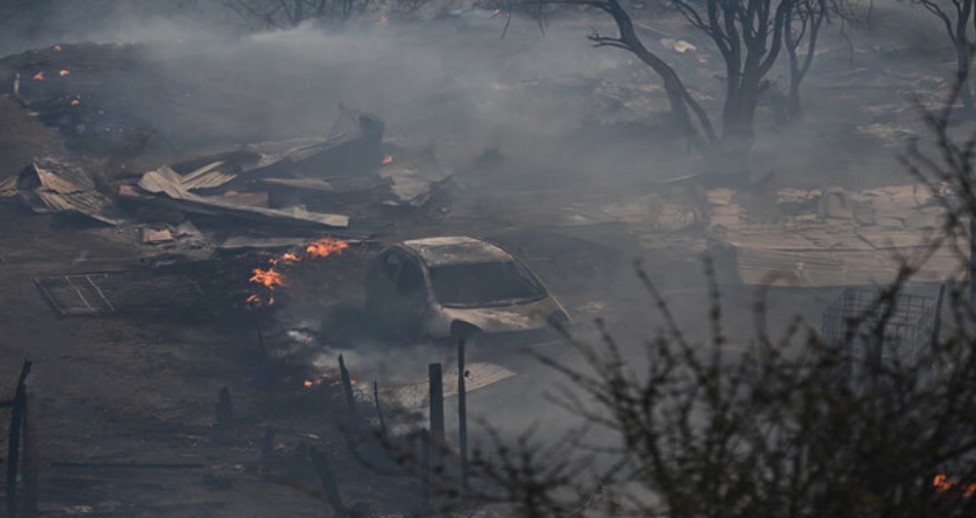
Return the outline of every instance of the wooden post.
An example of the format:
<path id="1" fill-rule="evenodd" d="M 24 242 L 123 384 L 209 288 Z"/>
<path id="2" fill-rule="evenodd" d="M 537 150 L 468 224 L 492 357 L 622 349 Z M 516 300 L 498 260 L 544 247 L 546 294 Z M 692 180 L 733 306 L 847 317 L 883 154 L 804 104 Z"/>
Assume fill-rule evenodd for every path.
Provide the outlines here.
<path id="1" fill-rule="evenodd" d="M 443 380 L 442 367 L 440 363 L 431 363 L 429 367 L 429 409 L 430 433 L 427 441 L 427 465 L 428 482 L 426 509 L 433 509 L 433 503 L 432 486 L 438 473 L 443 470 L 442 456 L 446 446 L 445 435 Z"/>
<path id="2" fill-rule="evenodd" d="M 17 518 L 17 478 L 20 448 L 21 430 L 26 404 L 26 381 L 31 369 L 31 362 L 25 360 L 19 378 L 13 405 L 9 432 L 8 447 L 6 490 L 7 518 Z"/>
<path id="3" fill-rule="evenodd" d="M 934 310 L 933 326 L 931 340 L 931 346 L 936 347 L 940 338 L 941 324 L 941 318 L 946 287 L 945 283 L 940 285 L 936 304 Z"/>
<path id="4" fill-rule="evenodd" d="M 442 367 L 440 363 L 433 363 L 429 365 L 429 410 L 430 432 L 430 439 L 432 450 L 437 450 L 443 448 L 445 443 L 444 398 L 443 393 L 443 382 Z"/>
<path id="5" fill-rule="evenodd" d="M 338 358 L 342 383 L 349 411 L 350 416 L 355 416 L 355 402 L 352 390 L 351 377 L 345 365 L 343 356 L 340 354 Z"/>
<path id="6" fill-rule="evenodd" d="M 25 398 L 23 421 L 23 474 L 24 516 L 28 518 L 36 518 L 38 514 L 39 488 L 39 462 L 37 448 L 36 404 L 35 397 L 28 393 Z"/>
<path id="7" fill-rule="evenodd" d="M 465 341 L 463 337 L 458 340 L 458 414 L 460 463 L 462 488 L 468 488 L 468 443 L 467 430 L 466 407 L 466 376 Z"/>
<path id="8" fill-rule="evenodd" d="M 383 437 L 387 435 L 385 422 L 380 403 L 378 392 L 378 383 L 374 380 L 373 388 L 374 402 L 377 415 L 380 427 L 380 432 Z"/>
<path id="9" fill-rule="evenodd" d="M 334 511 L 336 516 L 342 517 L 347 516 L 347 511 L 343 505 L 334 474 L 331 469 L 326 454 L 319 451 L 313 447 L 308 451 L 319 475 L 325 493 L 328 500 Z"/>

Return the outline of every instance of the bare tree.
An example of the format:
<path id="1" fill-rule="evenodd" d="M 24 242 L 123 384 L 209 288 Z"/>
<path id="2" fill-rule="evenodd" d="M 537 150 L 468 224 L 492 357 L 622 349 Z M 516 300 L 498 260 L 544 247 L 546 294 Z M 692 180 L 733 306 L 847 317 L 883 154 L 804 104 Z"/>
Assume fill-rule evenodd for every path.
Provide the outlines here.
<path id="1" fill-rule="evenodd" d="M 800 86 L 812 66 L 820 31 L 827 17 L 828 7 L 826 0 L 799 0 L 792 5 L 788 14 L 789 26 L 784 33 L 786 48 L 789 64 L 789 87 L 784 114 L 784 122 L 790 122 L 799 118 L 802 114 L 802 108 L 800 96 Z"/>
<path id="2" fill-rule="evenodd" d="M 936 17 L 943 25 L 956 53 L 956 80 L 960 84 L 959 99 L 962 103 L 967 116 L 972 117 L 976 114 L 970 82 L 971 61 L 975 42 L 971 28 L 976 22 L 974 15 L 974 0 L 912 0 L 917 4 Z"/>
<path id="3" fill-rule="evenodd" d="M 721 134 L 717 131 L 710 115 L 690 92 L 673 67 L 647 46 L 635 30 L 631 15 L 618 0 L 525 0 L 524 4 L 560 4 L 595 8 L 609 15 L 616 25 L 617 35 L 608 35 L 595 32 L 588 36 L 597 47 L 612 47 L 630 51 L 661 78 L 675 121 L 697 148 L 707 152 L 720 151 L 723 158 L 731 154 L 747 154 L 754 137 L 755 116 L 759 98 L 771 86 L 767 77 L 785 46 L 791 59 L 790 113 L 799 114 L 799 88 L 813 61 L 817 37 L 825 19 L 826 0 L 670 0 L 670 6 L 676 9 L 695 27 L 709 37 L 722 56 L 725 67 L 724 96 L 721 117 Z M 503 9 L 511 9 L 511 3 L 501 0 L 498 6 Z"/>

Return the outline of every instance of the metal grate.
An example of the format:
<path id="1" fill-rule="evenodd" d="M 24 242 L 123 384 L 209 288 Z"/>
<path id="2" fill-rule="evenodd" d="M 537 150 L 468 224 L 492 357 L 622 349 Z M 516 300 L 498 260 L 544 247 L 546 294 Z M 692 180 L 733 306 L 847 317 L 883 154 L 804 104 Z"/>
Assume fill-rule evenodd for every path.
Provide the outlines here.
<path id="1" fill-rule="evenodd" d="M 914 294 L 901 294 L 897 297 L 879 340 L 878 327 L 885 311 L 889 309 L 888 304 L 879 304 L 879 292 L 855 288 L 846 288 L 839 298 L 824 310 L 821 330 L 823 339 L 834 344 L 845 344 L 855 364 L 852 375 L 857 378 L 857 365 L 867 359 L 870 352 L 879 353 L 882 362 L 898 361 L 904 364 L 917 364 L 923 357 L 928 348 L 931 339 L 935 313 L 935 299 L 931 297 Z"/>
<path id="2" fill-rule="evenodd" d="M 104 272 L 36 278 L 33 280 L 43 295 L 60 316 L 100 315 L 131 312 L 138 313 L 156 313 L 197 308 L 202 304 L 202 292 L 196 283 L 184 276 L 159 275 L 143 272 Z"/>

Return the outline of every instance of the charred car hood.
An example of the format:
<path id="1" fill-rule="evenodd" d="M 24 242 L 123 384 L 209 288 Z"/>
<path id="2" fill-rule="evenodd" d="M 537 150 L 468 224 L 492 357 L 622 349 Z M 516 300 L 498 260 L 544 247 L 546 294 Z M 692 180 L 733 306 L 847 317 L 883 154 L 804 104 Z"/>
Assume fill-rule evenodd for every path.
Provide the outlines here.
<path id="1" fill-rule="evenodd" d="M 472 308 L 458 308 L 444 307 L 443 312 L 453 320 L 466 322 L 475 326 L 488 333 L 523 331 L 548 327 L 546 319 L 551 313 L 562 309 L 552 298 L 547 297 L 538 301 L 523 304 L 494 307 Z"/>

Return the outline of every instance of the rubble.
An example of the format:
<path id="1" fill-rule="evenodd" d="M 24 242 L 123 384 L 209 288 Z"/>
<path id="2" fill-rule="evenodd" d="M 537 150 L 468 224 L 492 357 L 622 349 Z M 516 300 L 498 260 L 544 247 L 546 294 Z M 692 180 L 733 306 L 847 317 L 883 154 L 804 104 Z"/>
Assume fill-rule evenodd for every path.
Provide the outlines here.
<path id="1" fill-rule="evenodd" d="M 18 199 L 26 206 L 36 213 L 74 213 L 114 226 L 123 224 L 125 220 L 113 214 L 110 200 L 96 190 L 94 181 L 82 168 L 51 158 L 36 159 L 17 176 L 11 177 L 0 183 L 0 197 Z"/>
<path id="2" fill-rule="evenodd" d="M 167 167 L 145 173 L 135 186 L 125 184 L 119 188 L 119 195 L 142 203 L 153 204 L 182 212 L 215 216 L 224 216 L 237 219 L 281 225 L 297 225 L 316 226 L 328 228 L 348 228 L 349 218 L 343 215 L 310 212 L 303 205 L 280 209 L 272 209 L 236 204 L 224 197 L 216 196 L 200 196 L 184 188 L 182 177 Z"/>
<path id="3" fill-rule="evenodd" d="M 727 189 L 712 189 L 706 193 L 709 217 L 707 230 L 716 250 L 731 253 L 737 276 L 745 284 L 806 287 L 868 285 L 892 281 L 903 260 L 915 257 L 928 246 L 925 238 L 939 229 L 944 217 L 944 209 L 931 194 L 916 185 L 898 185 L 858 191 L 833 188 L 804 191 L 785 189 L 777 191 L 773 201 L 763 204 L 761 200 L 743 199 L 746 195 Z M 960 258 L 955 250 L 943 245 L 928 260 L 914 278 L 920 282 L 940 282 L 952 277 L 957 271 Z"/>

